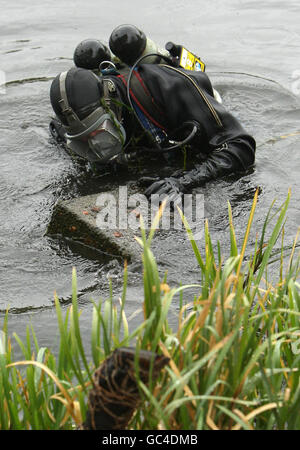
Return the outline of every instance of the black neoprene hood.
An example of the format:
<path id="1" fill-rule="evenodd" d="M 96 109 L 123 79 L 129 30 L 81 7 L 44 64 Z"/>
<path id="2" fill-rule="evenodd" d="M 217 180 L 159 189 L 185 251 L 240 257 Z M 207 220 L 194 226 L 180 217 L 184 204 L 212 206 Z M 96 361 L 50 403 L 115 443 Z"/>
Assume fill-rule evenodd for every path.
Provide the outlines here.
<path id="1" fill-rule="evenodd" d="M 93 72 L 86 69 L 74 67 L 67 72 L 65 83 L 67 97 L 69 104 L 80 120 L 85 118 L 101 105 L 101 98 L 103 95 L 103 87 L 101 82 Z M 50 90 L 50 100 L 55 114 L 64 125 L 68 125 L 68 121 L 62 111 L 60 103 L 61 98 L 60 83 L 60 73 L 53 81 Z"/>

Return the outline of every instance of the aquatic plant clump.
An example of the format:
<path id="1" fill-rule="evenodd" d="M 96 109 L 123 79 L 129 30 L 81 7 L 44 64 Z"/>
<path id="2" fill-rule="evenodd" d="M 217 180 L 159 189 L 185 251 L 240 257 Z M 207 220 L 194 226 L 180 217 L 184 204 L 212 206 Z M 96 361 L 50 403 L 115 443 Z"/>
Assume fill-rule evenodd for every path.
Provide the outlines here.
<path id="1" fill-rule="evenodd" d="M 296 254 L 297 237 L 290 247 L 288 258 L 284 247 L 284 222 L 290 197 L 273 213 L 274 203 L 269 210 L 261 234 L 248 254 L 249 238 L 258 196 L 256 192 L 241 249 L 237 245 L 231 209 L 229 204 L 229 227 L 230 255 L 224 262 L 220 243 L 214 249 L 207 222 L 205 228 L 205 252 L 201 254 L 186 219 L 182 216 L 199 268 L 199 286 L 192 285 L 197 292 L 196 297 L 186 300 L 186 290 L 189 286 L 172 287 L 168 285 L 167 277 L 160 279 L 157 265 L 151 250 L 151 241 L 162 214 L 162 207 L 148 236 L 142 227 L 139 242 L 143 248 L 144 286 L 144 321 L 132 331 L 125 313 L 127 268 L 125 264 L 123 291 L 119 305 L 115 305 L 111 295 L 106 301 L 94 302 L 91 329 L 91 347 L 92 361 L 88 360 L 81 338 L 75 268 L 73 272 L 73 287 L 72 304 L 64 315 L 57 296 L 55 302 L 60 334 L 60 347 L 57 357 L 49 348 L 40 348 L 33 329 L 28 329 L 24 343 L 15 333 L 11 338 L 8 333 L 8 313 L 0 337 L 0 429 L 68 429 L 92 427 L 101 429 L 101 410 L 106 411 L 105 428 L 192 430 L 217 429 L 234 430 L 300 429 L 299 403 L 300 399 L 300 325 L 299 258 Z M 120 385 L 128 382 L 131 390 L 130 410 L 125 419 L 116 415 L 115 403 L 122 402 Z M 176 294 L 180 304 L 176 329 L 172 329 L 168 320 L 168 312 Z M 276 283 L 268 281 L 268 265 L 274 261 L 274 256 L 279 264 L 279 273 Z M 12 338 L 16 341 L 25 357 L 23 361 L 14 361 Z M 127 378 L 122 376 L 125 366 L 130 368 Z M 280 251 L 273 251 L 279 241 Z"/>

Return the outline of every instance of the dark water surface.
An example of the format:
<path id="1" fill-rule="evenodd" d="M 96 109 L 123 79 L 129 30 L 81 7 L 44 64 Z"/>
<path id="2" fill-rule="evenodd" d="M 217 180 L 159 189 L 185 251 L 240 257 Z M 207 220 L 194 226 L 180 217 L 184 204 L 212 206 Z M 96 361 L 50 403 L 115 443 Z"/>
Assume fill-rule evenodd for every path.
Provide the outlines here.
<path id="1" fill-rule="evenodd" d="M 0 70 L 5 72 L 7 85 L 0 90 L 0 329 L 4 310 L 10 305 L 9 330 L 23 335 L 26 324 L 32 323 L 42 345 L 51 345 L 57 341 L 56 321 L 53 306 L 54 290 L 67 305 L 70 299 L 72 266 L 76 266 L 85 337 L 89 337 L 90 298 L 106 297 L 108 293 L 108 278 L 112 279 L 116 299 L 122 286 L 122 265 L 117 259 L 89 258 L 68 246 L 65 242 L 46 237 L 45 233 L 55 202 L 60 198 L 70 198 L 100 190 L 101 182 L 73 163 L 69 156 L 55 146 L 48 135 L 48 123 L 52 113 L 49 101 L 49 90 L 52 78 L 62 71 L 71 67 L 74 48 L 83 39 L 93 37 L 107 41 L 113 28 L 122 23 L 135 23 L 162 47 L 169 40 L 181 43 L 201 55 L 207 65 L 207 72 L 215 86 L 221 93 L 225 104 L 240 120 L 248 131 L 255 136 L 258 145 L 255 170 L 244 177 L 215 181 L 199 191 L 205 194 L 205 212 L 214 241 L 221 240 L 225 255 L 228 250 L 227 200 L 231 201 L 238 237 L 241 243 L 256 186 L 261 188 L 251 241 L 260 229 L 273 198 L 278 198 L 278 204 L 286 198 L 288 188 L 292 187 L 292 196 L 286 228 L 286 246 L 290 245 L 300 223 L 299 188 L 300 146 L 300 57 L 300 36 L 299 32 L 300 4 L 298 0 L 276 1 L 255 1 L 222 0 L 184 2 L 175 0 L 145 2 L 141 1 L 53 1 L 19 0 L 12 2 L 0 0 Z M 170 285 L 199 282 L 199 273 L 191 249 L 182 232 L 173 234 L 163 233 L 159 241 L 154 242 L 153 249 L 162 273 L 167 270 Z M 129 284 L 127 300 L 128 317 L 141 309 L 143 295 L 140 266 L 129 267 Z M 138 314 L 133 320 L 136 324 L 141 319 Z M 173 310 L 175 320 L 177 307 L 174 303 Z"/>

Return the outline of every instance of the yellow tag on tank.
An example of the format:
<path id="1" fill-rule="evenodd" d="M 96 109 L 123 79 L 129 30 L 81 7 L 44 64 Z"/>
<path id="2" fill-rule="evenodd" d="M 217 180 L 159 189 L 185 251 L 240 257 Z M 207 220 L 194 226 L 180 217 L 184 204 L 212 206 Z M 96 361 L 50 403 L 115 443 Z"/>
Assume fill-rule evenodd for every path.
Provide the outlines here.
<path id="1" fill-rule="evenodd" d="M 196 56 L 183 47 L 182 48 L 179 65 L 183 68 L 189 70 L 197 71 L 201 71 L 204 72 L 205 70 L 205 64 Z"/>

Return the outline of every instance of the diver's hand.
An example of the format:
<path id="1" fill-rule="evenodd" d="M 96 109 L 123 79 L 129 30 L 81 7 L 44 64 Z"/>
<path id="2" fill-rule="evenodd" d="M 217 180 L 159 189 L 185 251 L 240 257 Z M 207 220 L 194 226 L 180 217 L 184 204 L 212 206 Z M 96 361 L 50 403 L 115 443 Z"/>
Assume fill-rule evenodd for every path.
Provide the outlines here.
<path id="1" fill-rule="evenodd" d="M 166 200 L 167 204 L 171 203 L 175 204 L 180 203 L 183 195 L 183 190 L 181 185 L 178 179 L 171 177 L 162 180 L 156 181 L 149 186 L 144 193 L 149 198 L 154 194 L 158 194 L 160 197 L 160 201 Z"/>

